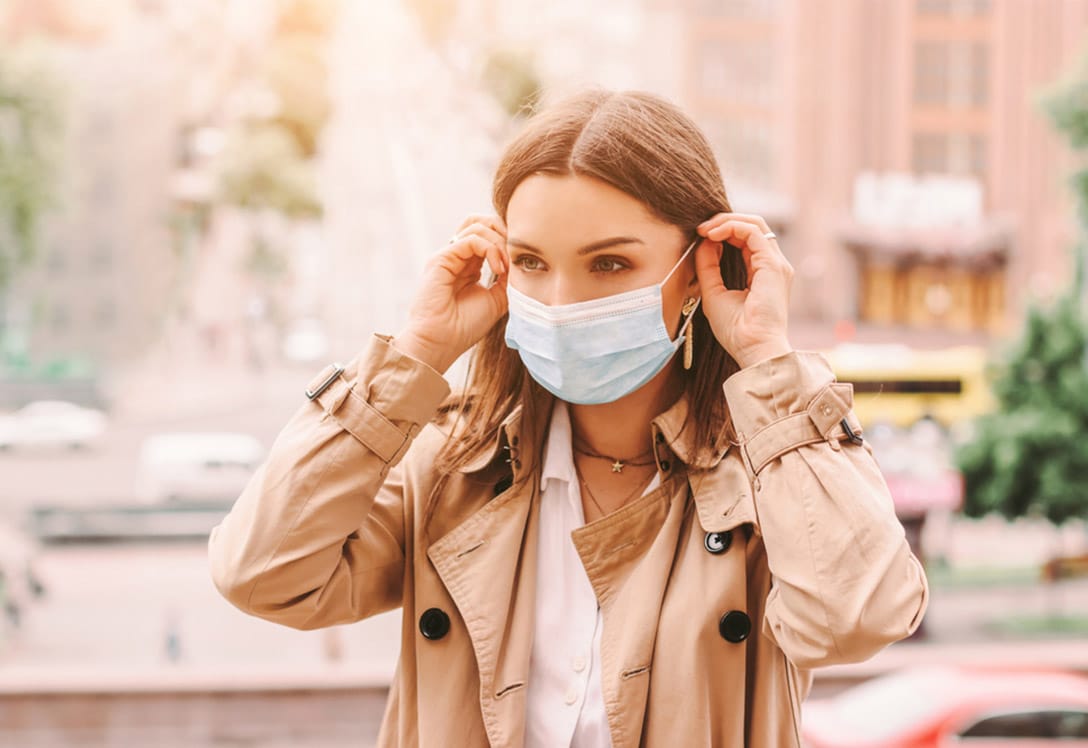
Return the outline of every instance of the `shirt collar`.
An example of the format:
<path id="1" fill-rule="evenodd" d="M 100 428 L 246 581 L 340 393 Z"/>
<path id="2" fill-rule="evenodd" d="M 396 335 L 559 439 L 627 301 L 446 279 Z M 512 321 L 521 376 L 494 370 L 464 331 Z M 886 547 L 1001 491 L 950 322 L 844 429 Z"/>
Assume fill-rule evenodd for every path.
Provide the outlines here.
<path id="1" fill-rule="evenodd" d="M 552 410 L 551 419 L 542 459 L 541 490 L 545 489 L 548 479 L 556 479 L 572 483 L 577 482 L 572 453 L 572 433 L 568 404 L 557 399 Z"/>

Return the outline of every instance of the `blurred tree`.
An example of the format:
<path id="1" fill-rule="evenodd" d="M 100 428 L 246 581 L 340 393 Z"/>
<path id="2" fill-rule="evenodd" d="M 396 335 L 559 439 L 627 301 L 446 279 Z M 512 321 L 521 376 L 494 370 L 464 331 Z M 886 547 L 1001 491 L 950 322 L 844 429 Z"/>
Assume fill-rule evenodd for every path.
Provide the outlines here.
<path id="1" fill-rule="evenodd" d="M 312 163 L 306 159 L 301 147 L 291 133 L 277 122 L 256 122 L 248 125 L 230 139 L 222 155 L 218 186 L 219 202 L 257 211 L 270 210 L 294 218 L 317 217 L 322 211 L 317 195 Z"/>
<path id="2" fill-rule="evenodd" d="M 488 57 L 483 68 L 482 77 L 484 85 L 491 95 L 500 103 L 510 116 L 529 115 L 535 111 L 542 93 L 542 82 L 537 74 L 530 56 L 520 52 L 500 49 L 492 52 Z"/>
<path id="3" fill-rule="evenodd" d="M 981 418 L 973 426 L 973 437 L 957 449 L 956 460 L 965 477 L 965 513 L 976 517 L 993 511 L 1010 518 L 1028 515 L 1045 517 L 1059 524 L 1071 518 L 1088 518 L 1088 318 L 1085 307 L 1085 233 L 1088 229 L 1088 168 L 1074 174 L 1072 182 L 1082 226 L 1082 236 L 1074 248 L 1074 273 L 1072 285 L 1051 304 L 1030 303 L 1022 335 L 1002 360 L 993 362 L 991 369 L 998 411 Z M 1039 100 L 1059 131 L 1065 134 L 1074 150 L 1088 148 L 1088 57 L 1084 58 L 1076 74 L 1044 94 Z"/>
<path id="4" fill-rule="evenodd" d="M 59 97 L 55 84 L 44 68 L 12 50 L 0 50 L 0 300 L 19 268 L 30 262 L 38 246 L 38 228 L 42 216 L 53 202 L 56 176 L 55 161 L 61 123 Z"/>

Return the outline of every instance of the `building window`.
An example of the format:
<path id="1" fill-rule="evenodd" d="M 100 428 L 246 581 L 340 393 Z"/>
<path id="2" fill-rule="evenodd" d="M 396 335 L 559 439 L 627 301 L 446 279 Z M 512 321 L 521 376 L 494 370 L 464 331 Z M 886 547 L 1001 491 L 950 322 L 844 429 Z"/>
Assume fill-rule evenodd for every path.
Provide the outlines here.
<path id="1" fill-rule="evenodd" d="M 90 269 L 97 272 L 104 272 L 109 270 L 112 265 L 112 254 L 110 245 L 104 242 L 97 242 L 90 255 L 89 261 Z"/>
<path id="2" fill-rule="evenodd" d="M 112 327 L 116 320 L 116 309 L 114 300 L 106 298 L 99 301 L 96 307 L 95 314 L 96 323 L 100 326 L 105 327 Z"/>
<path id="3" fill-rule="evenodd" d="M 48 273 L 52 276 L 56 276 L 64 273 L 67 263 L 67 257 L 64 246 L 58 244 L 50 249 L 46 261 L 46 268 Z"/>
<path id="4" fill-rule="evenodd" d="M 776 16 L 781 10 L 782 0 L 698 0 L 697 11 L 704 15 L 719 16 L 737 18 L 770 18 Z"/>
<path id="5" fill-rule="evenodd" d="M 990 71 L 989 48 L 985 42 L 920 41 L 915 44 L 914 65 L 914 103 L 918 105 L 956 109 L 980 109 L 988 105 Z"/>
<path id="6" fill-rule="evenodd" d="M 918 15 L 929 16 L 976 16 L 989 14 L 991 10 L 991 0 L 916 0 L 916 11 Z"/>
<path id="7" fill-rule="evenodd" d="M 70 318 L 69 311 L 65 305 L 57 304 L 52 307 L 50 321 L 53 331 L 60 333 L 65 331 L 69 328 Z"/>
<path id="8" fill-rule="evenodd" d="M 912 168 L 916 175 L 933 174 L 972 176 L 984 181 L 987 172 L 986 139 L 983 135 L 967 133 L 916 133 L 913 138 L 912 149 Z"/>

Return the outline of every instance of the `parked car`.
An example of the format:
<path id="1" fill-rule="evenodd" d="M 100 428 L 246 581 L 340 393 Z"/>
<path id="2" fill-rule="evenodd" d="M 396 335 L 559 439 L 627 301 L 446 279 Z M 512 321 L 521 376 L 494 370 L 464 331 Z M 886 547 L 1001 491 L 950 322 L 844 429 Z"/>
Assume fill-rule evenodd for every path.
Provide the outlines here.
<path id="1" fill-rule="evenodd" d="M 805 704 L 803 712 L 803 734 L 806 748 L 988 748 L 999 746 L 1088 748 L 1088 678 L 1065 672 L 988 668 L 941 667 L 910 668 L 865 682 L 830 699 L 816 699 Z"/>
<path id="2" fill-rule="evenodd" d="M 213 501 L 231 501 L 237 497 L 265 456 L 265 451 L 259 440 L 249 434 L 228 432 L 180 432 L 157 434 L 146 438 L 141 446 L 140 458 L 144 497 L 148 502 Z"/>
<path id="3" fill-rule="evenodd" d="M 29 403 L 16 412 L 0 415 L 0 449 L 22 448 L 26 447 L 67 448 L 78 449 L 92 446 L 105 431 L 108 420 L 103 412 L 65 401 L 53 400 L 42 400 Z"/>

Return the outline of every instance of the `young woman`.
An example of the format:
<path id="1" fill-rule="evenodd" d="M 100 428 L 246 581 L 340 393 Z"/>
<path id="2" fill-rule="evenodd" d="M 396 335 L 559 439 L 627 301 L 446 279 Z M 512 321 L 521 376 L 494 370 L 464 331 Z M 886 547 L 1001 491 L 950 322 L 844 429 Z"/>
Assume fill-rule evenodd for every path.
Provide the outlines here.
<path id="1" fill-rule="evenodd" d="M 786 311 L 793 272 L 762 217 L 732 212 L 712 150 L 695 124 L 674 106 L 650 93 L 590 91 L 556 103 L 533 118 L 506 149 L 494 177 L 493 216 L 472 216 L 429 263 L 401 333 L 375 336 L 350 363 L 321 371 L 243 494 L 210 538 L 211 572 L 221 594 L 247 613 L 303 630 L 348 623 L 397 607 L 404 608 L 400 659 L 379 738 L 380 746 L 797 747 L 800 708 L 814 667 L 862 660 L 917 629 L 929 598 L 924 572 L 909 548 L 884 481 L 852 409 L 852 387 L 836 381 L 823 356 L 791 349 Z M 442 372 L 474 345 L 466 387 L 453 397 Z"/>

